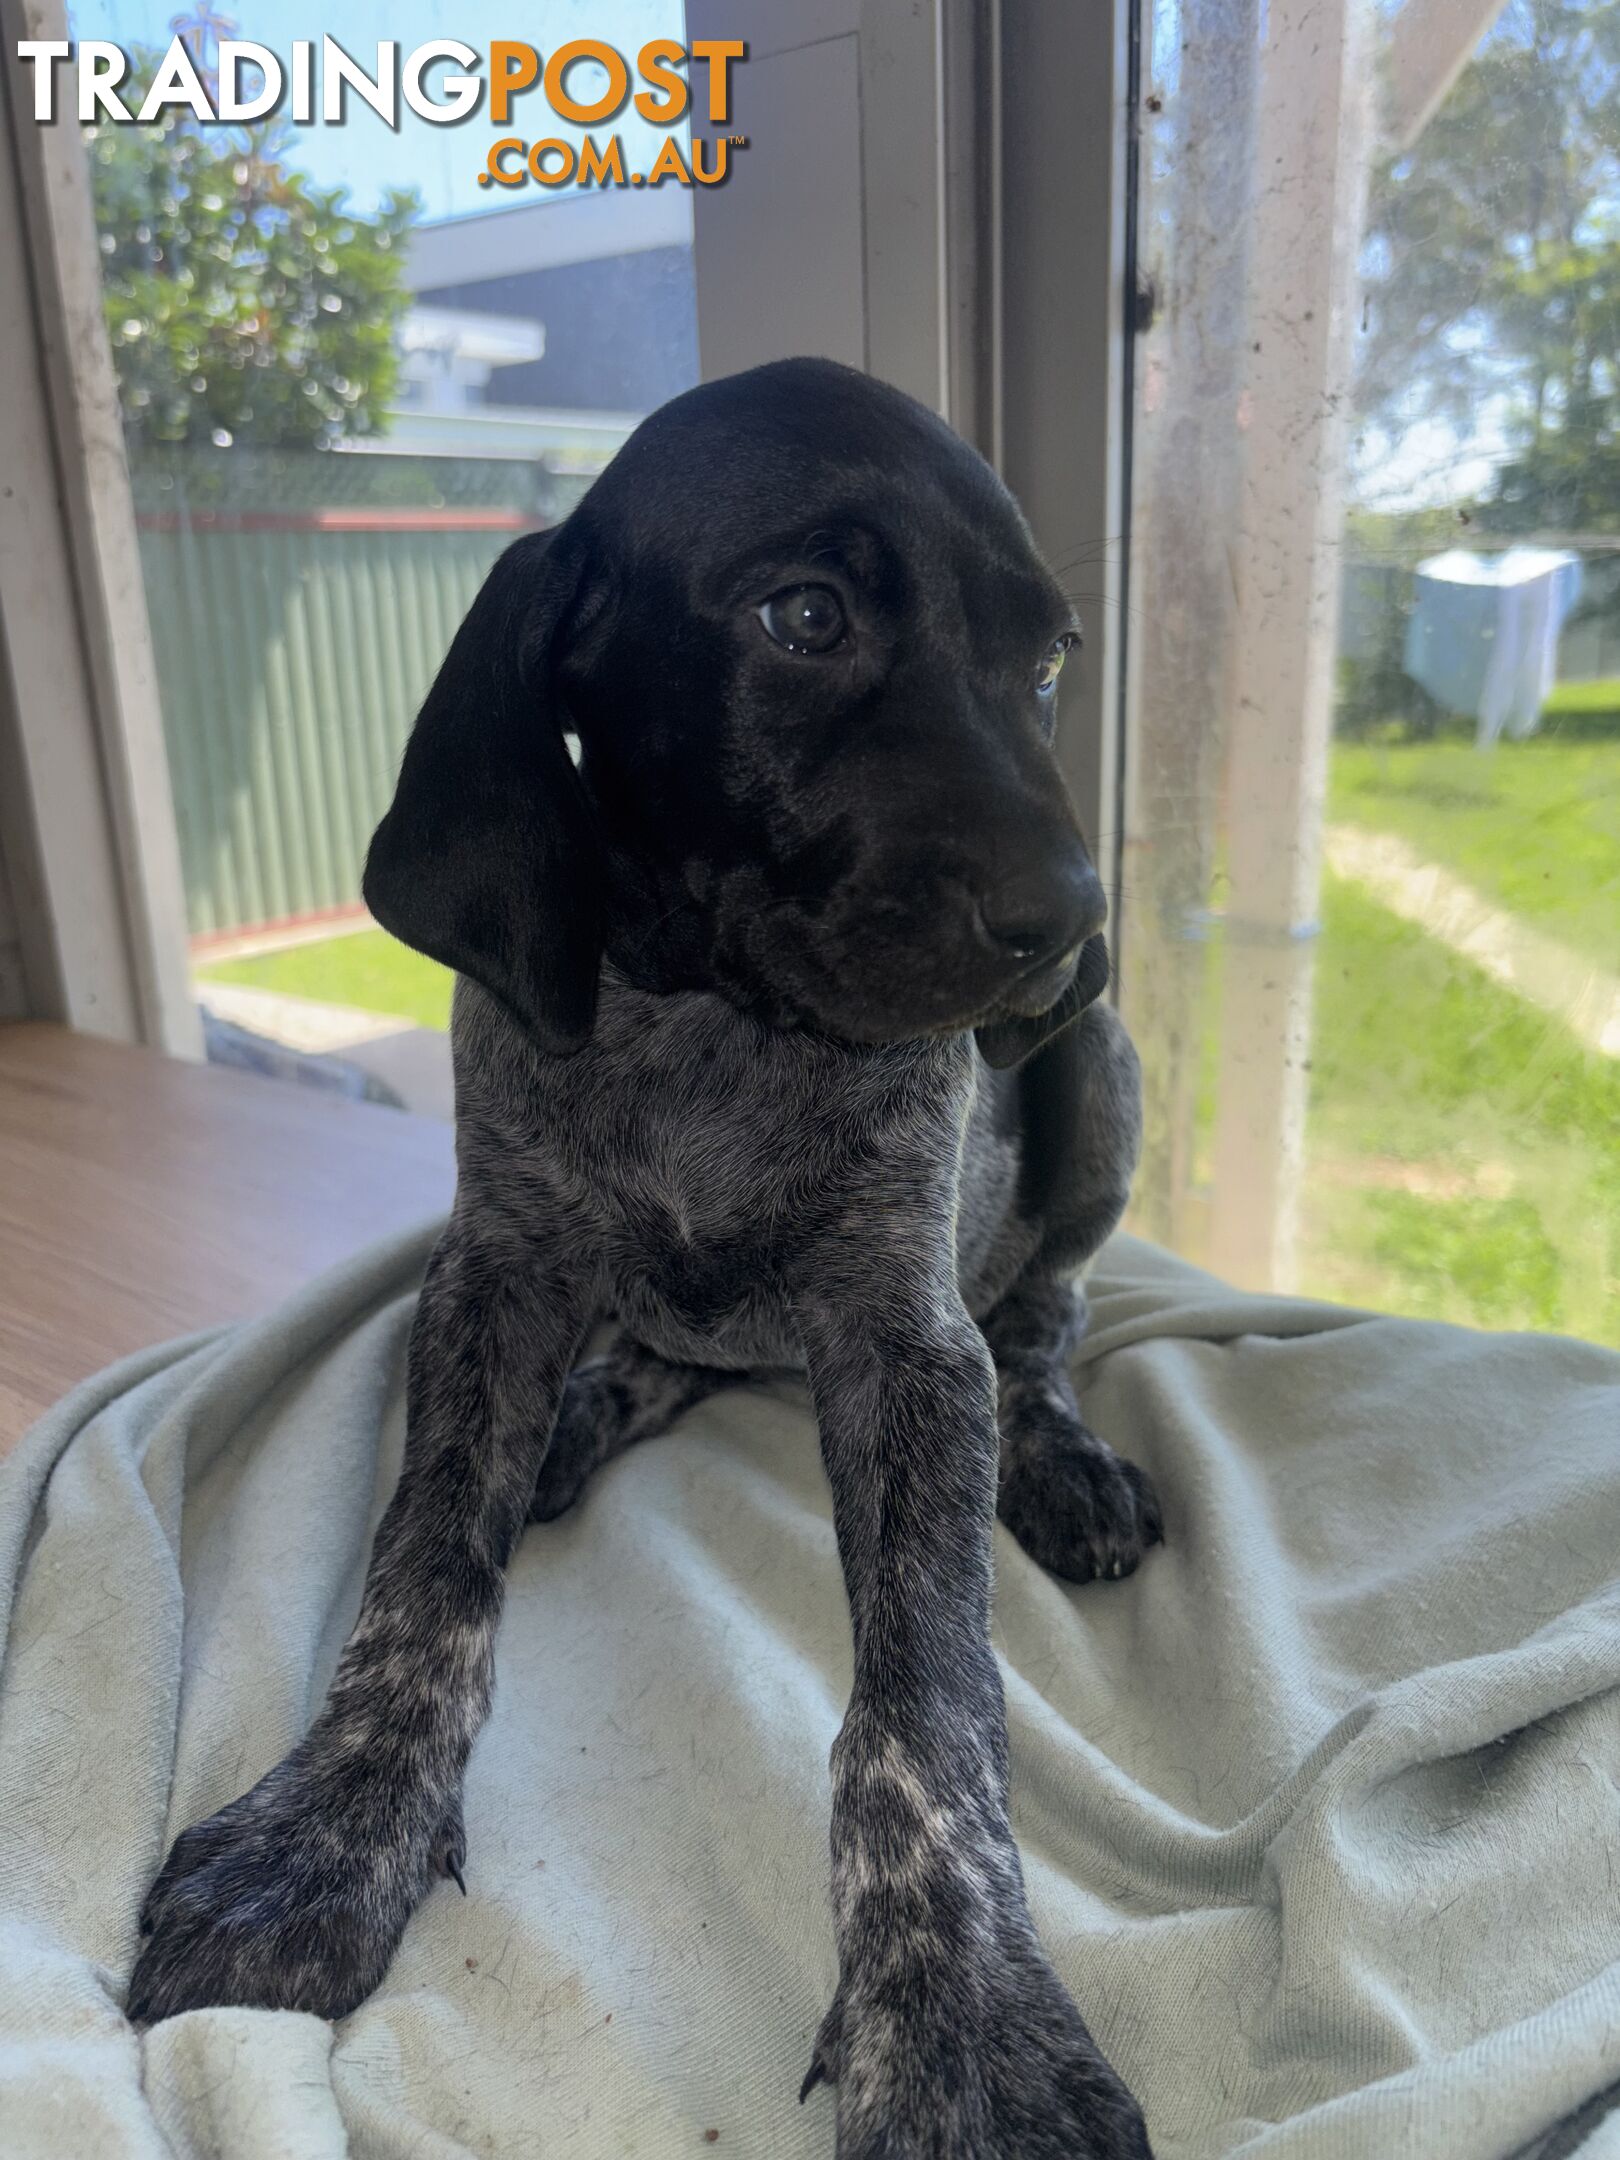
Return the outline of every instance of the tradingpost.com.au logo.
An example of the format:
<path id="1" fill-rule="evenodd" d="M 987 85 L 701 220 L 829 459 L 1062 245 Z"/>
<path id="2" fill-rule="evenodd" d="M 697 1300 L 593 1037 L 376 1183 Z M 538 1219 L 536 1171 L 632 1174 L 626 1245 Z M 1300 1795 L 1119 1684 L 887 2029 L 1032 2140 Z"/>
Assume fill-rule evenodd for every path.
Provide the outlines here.
<path id="1" fill-rule="evenodd" d="M 171 111 L 188 111 L 200 124 L 241 125 L 286 110 L 295 126 L 346 124 L 350 92 L 393 129 L 398 127 L 402 106 L 431 125 L 459 126 L 485 110 L 493 128 L 513 127 L 518 102 L 537 98 L 558 119 L 580 130 L 604 126 L 630 106 L 650 126 L 672 130 L 687 114 L 693 93 L 683 70 L 696 60 L 707 63 L 706 119 L 718 129 L 730 119 L 731 65 L 747 56 L 742 40 L 650 41 L 630 57 L 598 39 L 576 39 L 545 54 L 522 40 L 494 40 L 485 52 L 456 39 L 431 40 L 402 55 L 397 41 L 380 41 L 369 72 L 332 37 L 292 41 L 288 61 L 252 40 L 220 39 L 211 66 L 200 66 L 181 36 L 175 35 L 136 104 L 119 93 L 131 74 L 131 55 L 109 40 L 19 40 L 16 59 L 32 70 L 34 119 L 51 124 L 63 113 L 84 122 L 160 125 Z M 645 169 L 630 170 L 620 135 L 503 134 L 489 143 L 476 178 L 481 186 L 620 186 L 718 184 L 728 176 L 731 152 L 747 147 L 743 136 L 691 137 L 688 156 L 670 131 Z"/>

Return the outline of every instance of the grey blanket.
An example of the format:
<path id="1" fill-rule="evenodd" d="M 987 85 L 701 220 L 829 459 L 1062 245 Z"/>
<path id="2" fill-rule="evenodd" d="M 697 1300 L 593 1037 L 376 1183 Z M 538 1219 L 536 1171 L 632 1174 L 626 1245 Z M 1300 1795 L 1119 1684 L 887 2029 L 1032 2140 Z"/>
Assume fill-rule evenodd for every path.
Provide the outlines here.
<path id="1" fill-rule="evenodd" d="M 512 1567 L 494 1714 L 468 1774 L 469 1898 L 441 1886 L 418 1912 L 381 1992 L 337 2028 L 294 2014 L 204 2011 L 136 2037 L 119 2013 L 143 1891 L 174 1832 L 241 1792 L 310 1720 L 357 1604 L 368 1536 L 398 1470 L 403 1349 L 428 1233 L 369 1253 L 260 1322 L 146 1354 L 87 1384 L 32 1432 L 0 1486 L 0 1588 L 10 1611 L 0 1681 L 0 2150 L 9 2160 L 174 2154 L 248 2160 L 449 2160 L 452 2155 L 829 2157 L 832 2103 L 794 2098 L 835 1974 L 826 1893 L 827 1758 L 849 1679 L 849 1643 L 826 1493 L 804 1395 L 790 1384 L 723 1395 L 598 1478 L 575 1514 L 528 1533 Z M 1041 1932 L 1102 2044 L 1143 2099 L 1160 2160 L 1477 2160 L 1620 2152 L 1599 2095 L 1620 2073 L 1620 1358 L 1565 1341 L 1467 1333 L 1238 1294 L 1123 1238 L 1103 1256 L 1080 1378 L 1091 1422 L 1150 1469 L 1166 1502 L 1168 1542 L 1131 1582 L 1073 1590 L 1045 1576 L 998 1530 L 997 1640 L 1008 1692 L 1016 1827 Z"/>

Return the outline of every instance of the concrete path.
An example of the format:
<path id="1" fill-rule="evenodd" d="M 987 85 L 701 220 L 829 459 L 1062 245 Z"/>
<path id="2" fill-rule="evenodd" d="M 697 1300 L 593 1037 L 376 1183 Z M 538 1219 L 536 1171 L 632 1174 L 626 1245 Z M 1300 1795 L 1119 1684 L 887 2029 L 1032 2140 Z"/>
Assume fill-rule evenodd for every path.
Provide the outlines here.
<path id="1" fill-rule="evenodd" d="M 1589 1048 L 1620 1058 L 1620 978 L 1498 907 L 1449 871 L 1426 861 L 1402 838 L 1349 825 L 1330 825 L 1325 832 L 1325 859 L 1335 873 L 1367 889 L 1380 903 L 1461 954 L 1520 997 L 1562 1020 Z"/>
<path id="2" fill-rule="evenodd" d="M 381 1014 L 243 986 L 204 980 L 196 984 L 198 999 L 221 1019 L 302 1053 L 340 1056 L 385 1082 L 401 1098 L 407 1110 L 449 1120 L 453 1114 L 453 1086 L 448 1035 L 417 1026 L 409 1017 Z"/>

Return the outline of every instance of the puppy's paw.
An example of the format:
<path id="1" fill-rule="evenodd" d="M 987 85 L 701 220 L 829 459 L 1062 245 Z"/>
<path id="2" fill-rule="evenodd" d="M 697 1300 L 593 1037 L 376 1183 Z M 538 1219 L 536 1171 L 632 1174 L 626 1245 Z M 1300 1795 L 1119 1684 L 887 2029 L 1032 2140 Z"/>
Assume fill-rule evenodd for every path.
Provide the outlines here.
<path id="1" fill-rule="evenodd" d="M 1122 1578 L 1134 1572 L 1148 1549 L 1163 1538 L 1163 1522 L 1158 1498 L 1146 1473 L 1101 1442 L 1058 1397 L 1023 1391 L 1005 1408 L 998 1514 L 1027 1552 L 1048 1570 L 1072 1582 Z"/>
<path id="2" fill-rule="evenodd" d="M 1031 1947 L 930 2017 L 881 1986 L 863 2004 L 864 1990 L 841 1988 L 819 2033 L 801 2101 L 823 2082 L 837 2087 L 837 2160 L 1152 2160 L 1141 2110 L 1096 2047 L 1072 2003 L 1040 1953 Z"/>
<path id="3" fill-rule="evenodd" d="M 247 1795 L 179 1836 L 143 1907 L 140 1924 L 144 1941 L 131 1979 L 125 2013 L 143 2026 L 199 2007 L 229 2005 L 300 2010 L 335 2019 L 353 2010 L 380 1982 L 415 1904 L 437 1871 L 459 1877 L 465 1853 L 458 1804 L 433 1840 L 390 1842 L 384 1794 L 374 1807 L 352 1795 L 336 1797 L 299 1773 L 296 1756 L 278 1766 Z"/>

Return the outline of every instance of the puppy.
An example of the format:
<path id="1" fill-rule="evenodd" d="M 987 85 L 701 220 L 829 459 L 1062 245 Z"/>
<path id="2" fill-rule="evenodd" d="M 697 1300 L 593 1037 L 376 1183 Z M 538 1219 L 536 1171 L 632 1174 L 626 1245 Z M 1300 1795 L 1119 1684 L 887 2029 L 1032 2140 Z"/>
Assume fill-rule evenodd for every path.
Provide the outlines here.
<path id="1" fill-rule="evenodd" d="M 834 2085 L 843 2160 L 1052 2160 L 1147 2154 L 1142 2119 L 1055 1976 L 1033 1929 L 1008 1816 L 1005 1707 L 989 1636 L 995 1511 L 1039 1562 L 1074 1581 L 1129 1574 L 1161 1530 L 1149 1481 L 1086 1429 L 1066 1368 L 1084 1313 L 1072 1278 L 1120 1219 L 1139 1144 L 1138 1066 L 1105 989 L 1104 898 L 1052 754 L 1055 682 L 1076 628 L 1009 495 L 979 457 L 909 398 L 840 366 L 794 360 L 696 389 L 646 420 L 562 526 L 516 542 L 491 571 L 424 706 L 366 868 L 365 894 L 380 923 L 456 970 L 457 1202 L 430 1266 L 411 1340 L 405 1467 L 376 1539 L 358 1622 L 312 1730 L 249 1794 L 179 1838 L 148 1898 L 128 2009 L 140 2021 L 225 2002 L 346 2014 L 378 1983 L 425 1889 L 463 1868 L 462 1773 L 488 1707 L 505 1564 L 526 1523 L 566 1509 L 592 1470 L 752 1368 L 803 1368 L 818 1421 L 854 1629 L 854 1692 L 833 1754 L 832 1893 L 841 1975 L 803 2086 Z M 575 1369 L 592 1329 L 611 1318 L 616 1346 Z"/>

